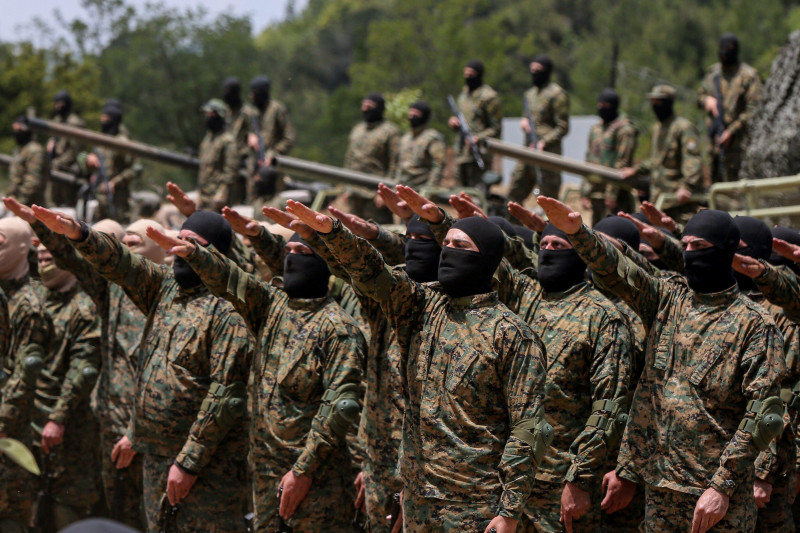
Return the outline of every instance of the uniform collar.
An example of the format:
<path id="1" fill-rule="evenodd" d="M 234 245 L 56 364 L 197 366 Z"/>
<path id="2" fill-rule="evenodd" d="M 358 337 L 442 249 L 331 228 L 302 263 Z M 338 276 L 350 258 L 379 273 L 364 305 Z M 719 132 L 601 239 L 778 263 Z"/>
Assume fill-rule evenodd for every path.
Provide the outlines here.
<path id="1" fill-rule="evenodd" d="M 318 298 L 297 298 L 289 299 L 288 304 L 291 309 L 296 310 L 302 310 L 315 311 L 324 306 L 328 301 L 330 297 L 328 295 Z"/>
<path id="2" fill-rule="evenodd" d="M 459 310 L 483 307 L 488 307 L 497 305 L 499 301 L 497 293 L 493 291 L 493 292 L 456 298 L 449 298 L 450 306 L 454 309 Z"/>
<path id="3" fill-rule="evenodd" d="M 731 288 L 715 293 L 698 293 L 693 291 L 693 298 L 696 305 L 700 306 L 715 307 L 726 306 L 728 305 L 738 298 L 741 293 L 737 285 L 735 283 Z"/>
<path id="4" fill-rule="evenodd" d="M 30 276 L 31 275 L 27 274 L 19 279 L 13 280 L 0 280 L 0 288 L 9 297 L 16 292 L 25 285 L 30 283 Z"/>

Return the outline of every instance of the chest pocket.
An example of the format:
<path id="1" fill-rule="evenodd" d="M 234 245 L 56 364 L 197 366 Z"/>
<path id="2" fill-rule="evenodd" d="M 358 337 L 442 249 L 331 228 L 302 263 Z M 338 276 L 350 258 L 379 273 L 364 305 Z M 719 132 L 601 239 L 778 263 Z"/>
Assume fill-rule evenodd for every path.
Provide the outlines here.
<path id="1" fill-rule="evenodd" d="M 701 346 L 698 364 L 691 373 L 689 377 L 689 382 L 693 385 L 699 387 L 703 381 L 720 358 L 724 350 L 718 346 L 712 345 L 705 346 Z"/>
<path id="2" fill-rule="evenodd" d="M 192 371 L 196 372 L 200 371 L 200 361 L 205 358 L 200 356 L 201 349 L 199 336 L 195 327 L 191 326 L 179 327 L 172 331 L 168 345 L 168 360 L 173 363 Z"/>
<path id="3" fill-rule="evenodd" d="M 277 384 L 282 393 L 298 400 L 304 402 L 321 393 L 321 385 L 322 363 L 325 359 L 325 353 L 317 341 L 310 342 L 308 341 L 295 346 L 286 359 L 282 360 L 277 375 Z"/>
<path id="4" fill-rule="evenodd" d="M 474 382 L 483 381 L 484 367 L 479 360 L 480 356 L 480 352 L 472 347 L 469 343 L 461 342 L 451 354 L 445 378 L 445 388 L 452 394 L 463 381 L 474 383 Z"/>

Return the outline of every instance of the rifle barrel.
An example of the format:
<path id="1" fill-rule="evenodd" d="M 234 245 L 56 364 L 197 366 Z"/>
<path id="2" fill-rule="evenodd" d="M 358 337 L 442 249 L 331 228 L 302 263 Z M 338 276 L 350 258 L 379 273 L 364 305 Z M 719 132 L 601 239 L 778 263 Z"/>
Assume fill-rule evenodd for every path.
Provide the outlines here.
<path id="1" fill-rule="evenodd" d="M 273 164 L 276 170 L 288 173 L 294 178 L 306 180 L 318 180 L 374 188 L 381 183 L 391 187 L 397 184 L 394 180 L 374 175 L 324 164 L 286 156 L 274 157 Z"/>

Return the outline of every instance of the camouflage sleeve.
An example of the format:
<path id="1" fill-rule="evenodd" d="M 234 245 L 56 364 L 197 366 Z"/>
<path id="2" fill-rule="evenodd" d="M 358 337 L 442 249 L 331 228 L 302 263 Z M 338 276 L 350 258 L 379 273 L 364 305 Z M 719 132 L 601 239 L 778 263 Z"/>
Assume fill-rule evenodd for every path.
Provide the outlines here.
<path id="1" fill-rule="evenodd" d="M 216 177 L 215 182 L 230 187 L 237 181 L 240 165 L 240 161 L 237 156 L 235 143 L 233 141 L 225 143 L 223 158 L 223 167 L 220 175 Z"/>
<path id="2" fill-rule="evenodd" d="M 358 386 L 359 405 L 363 396 L 363 390 L 361 386 L 362 374 L 366 352 L 366 344 L 362 335 L 355 328 L 345 327 L 346 331 L 332 333 L 326 341 L 325 351 L 329 357 L 323 375 L 323 386 L 325 390 L 334 392 L 346 384 L 354 384 Z M 313 475 L 320 465 L 325 463 L 335 449 L 343 444 L 345 440 L 344 435 L 339 435 L 331 428 L 327 414 L 331 407 L 323 402 L 314 418 L 309 432 L 306 437 L 303 450 L 293 466 L 292 470 L 299 474 Z"/>
<path id="3" fill-rule="evenodd" d="M 324 241 L 320 237 L 316 232 L 310 239 L 306 239 L 307 243 L 328 265 L 330 271 L 333 276 L 346 282 L 349 287 L 350 279 L 348 272 L 338 263 L 336 258 L 328 248 Z"/>
<path id="4" fill-rule="evenodd" d="M 343 168 L 350 169 L 355 168 L 355 164 L 353 150 L 353 131 L 349 133 L 348 144 L 344 157 L 343 164 Z"/>
<path id="5" fill-rule="evenodd" d="M 432 187 L 439 186 L 444 174 L 444 170 L 446 162 L 446 146 L 444 140 L 438 136 L 433 137 L 427 148 L 427 152 L 430 162 L 430 168 L 427 181 L 427 186 Z"/>
<path id="6" fill-rule="evenodd" d="M 233 312 L 227 304 L 219 305 L 215 303 L 215 309 L 208 310 L 214 317 L 208 350 L 209 366 L 209 377 L 212 384 L 227 387 L 234 385 L 239 386 L 244 397 L 247 384 L 250 361 L 253 355 L 254 342 L 241 318 Z M 219 405 L 219 392 L 212 386 L 203 402 L 183 447 L 174 461 L 188 472 L 200 473 L 213 457 L 219 444 L 233 427 L 245 424 L 244 414 L 245 408 L 239 410 Z"/>
<path id="7" fill-rule="evenodd" d="M 443 220 L 438 223 L 434 223 L 426 222 L 429 226 L 434 234 L 436 240 L 441 247 L 448 232 L 457 221 L 454 217 L 445 211 L 440 209 L 444 216 Z"/>
<path id="8" fill-rule="evenodd" d="M 568 236 L 575 250 L 591 269 L 593 277 L 598 278 L 607 289 L 624 300 L 640 317 L 647 330 L 655 318 L 664 289 L 661 282 L 627 258 L 608 241 L 598 236 L 584 225 L 577 233 Z"/>
<path id="9" fill-rule="evenodd" d="M 714 79 L 714 74 L 709 70 L 704 77 L 698 91 L 696 103 L 699 109 L 704 110 L 705 108 L 705 99 L 706 97 L 715 95 L 715 91 L 713 79 Z"/>
<path id="10" fill-rule="evenodd" d="M 121 286 L 134 304 L 146 315 L 159 303 L 159 296 L 162 284 L 167 275 L 169 267 L 158 265 L 150 260 L 132 252 L 113 237 L 82 224 L 83 232 L 81 239 L 77 241 L 73 241 L 73 245 L 94 268 L 106 279 Z"/>
<path id="11" fill-rule="evenodd" d="M 642 254 L 635 250 L 626 243 L 625 242 L 621 242 L 623 249 L 622 251 L 624 255 L 639 267 L 652 276 L 656 276 L 660 273 L 659 269 L 652 265 Z"/>
<path id="12" fill-rule="evenodd" d="M 289 153 L 296 141 L 296 131 L 287 110 L 283 108 L 277 117 L 277 122 L 282 134 L 279 141 L 272 147 L 278 154 L 285 155 Z"/>
<path id="13" fill-rule="evenodd" d="M 757 287 L 770 302 L 781 307 L 789 318 L 796 321 L 800 320 L 800 282 L 791 270 L 786 267 L 781 268 L 777 268 L 763 260 L 759 261 L 764 265 L 765 269 L 764 273 L 758 277 L 754 278 Z"/>
<path id="14" fill-rule="evenodd" d="M 385 175 L 388 176 L 396 176 L 399 156 L 399 148 L 401 135 L 399 131 L 394 130 L 387 140 L 386 149 L 386 153 L 387 161 L 384 162 L 384 168 L 387 169 Z"/>
<path id="15" fill-rule="evenodd" d="M 69 369 L 62 384 L 60 395 L 48 420 L 64 425 L 79 407 L 82 401 L 88 398 L 96 382 L 101 363 L 100 351 L 101 327 L 99 315 L 95 307 L 92 305 L 76 310 L 68 322 L 66 335 L 69 340 Z M 87 304 L 89 299 L 83 299 Z"/>
<path id="16" fill-rule="evenodd" d="M 382 255 L 386 263 L 393 266 L 405 263 L 405 251 L 406 237 L 387 229 L 381 225 L 373 222 L 378 227 L 378 236 L 374 239 L 369 239 L 369 241 Z"/>
<path id="17" fill-rule="evenodd" d="M 496 272 L 498 297 L 500 301 L 515 313 L 519 313 L 523 294 L 531 288 L 529 286 L 533 281 L 522 275 L 517 269 L 513 268 L 508 259 L 504 258 L 501 262 Z"/>
<path id="18" fill-rule="evenodd" d="M 646 176 L 651 174 L 653 168 L 658 164 L 655 160 L 652 154 L 652 147 L 651 149 L 651 156 L 644 160 L 634 165 L 633 169 L 634 168 L 636 175 L 642 176 Z M 657 126 L 654 125 L 651 129 L 650 133 L 651 139 L 656 137 L 656 132 Z"/>
<path id="19" fill-rule="evenodd" d="M 637 144 L 638 132 L 636 128 L 633 124 L 628 124 L 618 130 L 617 134 L 616 155 L 614 164 L 614 168 L 619 169 L 633 166 L 635 153 Z"/>
<path id="20" fill-rule="evenodd" d="M 552 97 L 551 104 L 553 108 L 554 120 L 554 127 L 549 131 L 540 139 L 547 144 L 558 143 L 566 136 L 569 131 L 569 98 L 566 92 L 562 90 Z"/>
<path id="21" fill-rule="evenodd" d="M 685 273 L 685 269 L 683 259 L 683 250 L 679 240 L 669 235 L 665 235 L 665 242 L 663 248 L 660 250 L 654 250 L 667 266 L 669 270 L 683 274 Z"/>
<path id="22" fill-rule="evenodd" d="M 137 161 L 131 156 L 125 155 L 120 158 L 121 163 L 119 167 L 119 171 L 113 176 L 110 177 L 110 183 L 116 186 L 121 185 L 128 186 L 139 174 L 136 167 Z"/>
<path id="23" fill-rule="evenodd" d="M 500 96 L 495 94 L 480 104 L 483 109 L 483 115 L 486 120 L 486 125 L 485 129 L 472 133 L 481 140 L 488 138 L 496 138 L 500 137 L 502 120 L 503 116 Z"/>
<path id="24" fill-rule="evenodd" d="M 509 262 L 512 267 L 522 272 L 535 279 L 537 277 L 538 259 L 538 254 L 527 247 L 521 237 L 511 237 L 505 236 L 504 256 Z"/>
<path id="25" fill-rule="evenodd" d="M 18 192 L 23 198 L 33 198 L 38 190 L 42 185 L 42 176 L 45 170 L 45 155 L 44 150 L 40 149 L 34 151 L 30 154 L 26 163 L 26 172 L 21 181 L 18 187 Z"/>
<path id="26" fill-rule="evenodd" d="M 266 228 L 261 226 L 258 236 L 249 237 L 254 250 L 269 268 L 274 276 L 282 276 L 285 256 L 286 240 L 280 235 L 274 235 Z"/>
<path id="27" fill-rule="evenodd" d="M 700 151 L 700 145 L 696 128 L 690 124 L 681 132 L 681 173 L 680 186 L 684 187 L 692 192 L 699 192 L 704 190 L 703 184 L 702 165 L 702 161 Z"/>
<path id="28" fill-rule="evenodd" d="M 755 74 L 752 79 L 746 81 L 745 94 L 746 107 L 744 111 L 737 116 L 726 128 L 732 135 L 747 127 L 754 112 L 762 97 L 763 85 L 759 75 Z"/>

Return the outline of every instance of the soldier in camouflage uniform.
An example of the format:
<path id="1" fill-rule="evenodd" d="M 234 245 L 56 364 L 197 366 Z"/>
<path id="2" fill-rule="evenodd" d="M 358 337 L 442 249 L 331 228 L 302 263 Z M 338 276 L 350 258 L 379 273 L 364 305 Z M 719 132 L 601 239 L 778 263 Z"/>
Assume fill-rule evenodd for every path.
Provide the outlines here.
<path id="1" fill-rule="evenodd" d="M 638 132 L 635 126 L 627 115 L 619 113 L 619 95 L 612 89 L 604 89 L 598 97 L 597 107 L 601 122 L 593 125 L 590 130 L 586 158 L 587 162 L 603 165 L 616 169 L 631 167 L 636 148 Z M 585 199 L 584 208 L 592 208 L 592 227 L 609 214 L 613 215 L 620 211 L 629 213 L 634 211 L 635 203 L 630 190 L 603 183 L 595 183 L 590 180 L 583 183 L 582 194 Z"/>
<path id="2" fill-rule="evenodd" d="M 249 498 L 246 483 L 246 404 L 245 391 L 252 352 L 252 340 L 243 322 L 227 302 L 210 294 L 186 262 L 178 261 L 170 268 L 133 253 L 116 239 L 66 217 L 38 207 L 33 212 L 49 228 L 70 238 L 78 251 L 107 279 L 122 286 L 129 297 L 147 318 L 141 341 L 136 380 L 137 391 L 132 418 L 125 437 L 143 457 L 144 502 L 149 530 L 154 531 L 165 525 L 163 521 L 171 505 L 179 507 L 174 522 L 177 531 L 241 532 Z M 181 230 L 181 236 L 228 251 L 232 237 L 230 227 L 219 214 L 199 210 L 186 220 Z"/>
<path id="3" fill-rule="evenodd" d="M 90 407 L 89 396 L 95 384 L 100 366 L 100 321 L 92 301 L 80 288 L 74 275 L 56 266 L 49 251 L 43 246 L 38 246 L 39 270 L 46 293 L 46 309 L 53 319 L 54 331 L 52 348 L 46 359 L 36 387 L 35 408 L 32 423 L 40 464 L 46 465 L 44 474 L 50 477 L 53 505 L 54 525 L 59 529 L 88 516 L 92 508 L 100 499 L 100 473 L 98 441 L 99 431 Z"/>
<path id="4" fill-rule="evenodd" d="M 400 140 L 398 162 L 393 178 L 399 183 L 415 187 L 434 186 L 439 186 L 441 181 L 445 163 L 445 153 L 446 149 L 443 136 L 434 129 L 426 126 L 429 122 L 431 111 L 430 105 L 423 101 L 417 101 L 410 106 L 408 114 L 411 130 L 403 135 Z"/>
<path id="5" fill-rule="evenodd" d="M 27 444 L 30 440 L 30 424 L 37 378 L 49 350 L 53 331 L 52 320 L 38 294 L 34 289 L 29 276 L 28 251 L 31 245 L 32 234 L 27 223 L 17 218 L 5 218 L 0 221 L 0 287 L 8 300 L 9 328 L 3 335 L 10 335 L 8 354 L 0 373 L 0 437 L 14 438 Z M 31 513 L 37 479 L 3 456 L 0 459 L 0 532 L 23 533 L 32 517 Z"/>
<path id="6" fill-rule="evenodd" d="M 220 211 L 222 207 L 229 203 L 231 189 L 236 185 L 240 164 L 237 154 L 235 141 L 231 134 L 225 131 L 225 122 L 228 112 L 227 104 L 218 99 L 212 99 L 201 108 L 205 113 L 205 121 L 207 132 L 201 143 L 199 151 L 200 164 L 198 174 L 198 209 Z"/>
<path id="7" fill-rule="evenodd" d="M 65 137 L 55 137 L 48 140 L 47 149 L 51 169 L 78 175 L 80 170 L 78 164 L 77 157 L 81 149 L 79 142 Z M 54 96 L 54 105 L 55 111 L 52 119 L 57 123 L 65 124 L 76 127 L 85 127 L 84 121 L 76 114 L 72 112 L 72 98 L 67 91 L 61 90 Z M 51 179 L 49 193 L 51 205 L 74 207 L 77 203 L 77 196 L 80 185 L 79 183 L 67 183 L 59 180 Z"/>
<path id="8" fill-rule="evenodd" d="M 751 66 L 739 60 L 739 40 L 734 34 L 725 34 L 720 37 L 718 52 L 719 62 L 709 68 L 698 92 L 697 105 L 707 113 L 706 122 L 711 140 L 709 147 L 709 158 L 711 162 L 712 182 L 726 182 L 738 180 L 740 166 L 745 147 L 744 142 L 751 117 L 762 97 L 763 84 L 759 73 Z M 719 113 L 720 99 L 723 113 L 720 128 L 714 127 Z"/>
<path id="9" fill-rule="evenodd" d="M 530 148 L 558 154 L 562 154 L 562 140 L 569 130 L 569 99 L 565 90 L 555 82 L 550 81 L 553 69 L 552 59 L 546 55 L 537 55 L 530 64 L 533 86 L 524 93 L 524 98 L 533 120 L 531 125 L 527 117 L 523 117 L 521 126 L 528 138 L 534 139 L 530 134 L 532 126 L 538 139 L 536 143 L 531 142 Z M 509 197 L 513 201 L 523 203 L 537 183 L 537 168 L 519 161 L 514 169 Z M 541 183 L 538 183 L 540 193 L 547 196 L 558 197 L 561 184 L 561 172 L 540 169 Z"/>
<path id="10" fill-rule="evenodd" d="M 738 230 L 728 214 L 711 210 L 699 212 L 686 227 L 682 238 L 688 286 L 652 276 L 623 256 L 614 246 L 582 225 L 580 214 L 555 200 L 542 197 L 538 200 L 551 222 L 563 230 L 592 271 L 592 275 L 629 304 L 642 319 L 648 334 L 644 371 L 636 390 L 615 473 L 609 481 L 609 492 L 629 498 L 632 494 L 632 483 L 645 483 L 646 496 L 645 523 L 648 531 L 687 531 L 693 528 L 702 533 L 714 527 L 721 531 L 752 531 L 755 526 L 755 502 L 753 497 L 754 459 L 783 428 L 783 403 L 777 396 L 786 370 L 780 333 L 764 309 L 739 293 L 730 265 L 740 240 Z"/>
<path id="11" fill-rule="evenodd" d="M 459 134 L 456 146 L 455 165 L 456 186 L 474 187 L 481 182 L 482 174 L 492 168 L 492 155 L 480 147 L 481 141 L 487 138 L 500 137 L 502 118 L 501 99 L 495 90 L 483 82 L 484 66 L 482 62 L 477 60 L 470 60 L 465 67 L 463 73 L 465 84 L 457 99 L 457 106 L 467 122 L 473 136 L 472 143 L 478 145 L 485 168 L 481 170 L 470 147 L 470 140 L 464 138 Z M 460 123 L 458 117 L 452 115 L 447 122 L 452 130 L 460 132 Z"/>
<path id="12" fill-rule="evenodd" d="M 18 149 L 15 153 L 9 172 L 10 187 L 6 192 L 6 196 L 12 196 L 27 204 L 35 203 L 43 204 L 45 200 L 45 192 L 47 173 L 46 158 L 43 146 L 32 139 L 32 133 L 24 117 L 20 117 L 14 122 L 13 130 Z"/>
<path id="13" fill-rule="evenodd" d="M 705 192 L 703 184 L 702 165 L 697 129 L 686 119 L 675 115 L 673 110 L 676 93 L 675 89 L 668 85 L 656 85 L 647 96 L 650 100 L 658 121 L 652 128 L 650 157 L 636 166 L 623 169 L 623 177 L 640 176 L 649 176 L 650 180 L 649 200 L 654 203 L 661 193 L 676 193 L 677 199 L 664 204 L 664 212 L 684 225 L 698 209 L 698 204 L 690 199 L 691 195 Z"/>
<path id="14" fill-rule="evenodd" d="M 242 101 L 241 94 L 241 86 L 239 80 L 234 77 L 228 77 L 222 82 L 222 99 L 228 107 L 228 114 L 226 118 L 226 130 L 234 139 L 240 168 L 247 171 L 251 153 L 248 143 L 248 137 L 253 129 L 253 121 L 258 119 L 258 110 L 250 104 Z M 240 173 L 233 188 L 229 201 L 232 205 L 243 203 L 247 196 L 247 179 Z"/>

